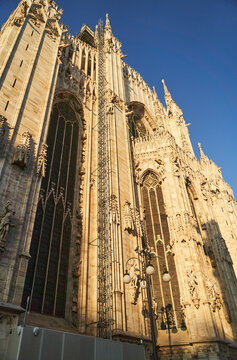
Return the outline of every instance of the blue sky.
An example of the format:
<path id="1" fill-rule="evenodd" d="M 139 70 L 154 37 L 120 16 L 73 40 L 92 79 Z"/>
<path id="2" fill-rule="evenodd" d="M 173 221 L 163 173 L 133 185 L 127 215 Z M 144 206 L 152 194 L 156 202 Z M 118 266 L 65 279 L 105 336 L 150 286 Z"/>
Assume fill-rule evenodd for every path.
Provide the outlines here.
<path id="1" fill-rule="evenodd" d="M 182 109 L 187 123 L 191 122 L 189 129 L 191 138 L 195 153 L 199 157 L 197 143 L 201 142 L 204 152 L 221 167 L 224 179 L 230 184 L 237 196 L 237 164 L 236 160 L 237 150 L 237 58 L 237 0 L 161 0 L 131 1 L 92 0 L 88 1 L 60 0 L 56 2 L 64 9 L 63 21 L 68 25 L 71 33 L 75 35 L 80 29 L 84 22 L 94 28 L 100 18 L 105 19 L 105 12 L 109 13 L 113 33 L 122 43 L 123 53 L 128 55 L 126 62 L 140 72 L 144 79 L 151 87 L 155 85 L 159 98 L 164 101 L 161 79 L 164 78 L 173 98 Z M 4 22 L 19 2 L 15 0 L 0 0 L 0 25 Z"/>

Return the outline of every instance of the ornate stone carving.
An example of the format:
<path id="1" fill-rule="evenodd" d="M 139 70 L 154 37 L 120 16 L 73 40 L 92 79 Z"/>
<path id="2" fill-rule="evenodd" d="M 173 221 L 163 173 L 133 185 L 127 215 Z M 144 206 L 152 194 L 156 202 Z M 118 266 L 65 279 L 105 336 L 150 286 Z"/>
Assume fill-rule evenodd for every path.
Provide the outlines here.
<path id="1" fill-rule="evenodd" d="M 166 255 L 170 255 L 174 256 L 175 255 L 172 249 L 173 246 L 169 244 L 166 246 L 166 252 L 165 250 Z"/>
<path id="2" fill-rule="evenodd" d="M 139 209 L 136 208 L 135 211 L 135 222 L 137 235 L 140 239 L 141 238 L 143 234 L 143 230 L 142 221 L 140 215 Z"/>
<path id="3" fill-rule="evenodd" d="M 110 198 L 110 221 L 111 225 L 112 223 L 116 224 L 120 224 L 120 219 L 118 203 L 116 195 L 112 194 Z"/>
<path id="4" fill-rule="evenodd" d="M 180 177 L 180 165 L 178 157 L 173 155 L 173 153 L 171 157 L 172 164 L 172 168 L 174 176 L 179 177 Z"/>
<path id="5" fill-rule="evenodd" d="M 143 185 L 147 186 L 149 188 L 155 188 L 158 184 L 158 180 L 156 176 L 156 175 L 151 172 L 149 172 L 145 177 L 143 183 Z"/>
<path id="6" fill-rule="evenodd" d="M 181 136 L 182 145 L 183 149 L 186 153 L 191 154 L 191 150 L 186 138 L 186 137 L 183 133 Z"/>
<path id="7" fill-rule="evenodd" d="M 5 117 L 2 115 L 0 115 L 0 138 L 4 136 L 6 129 L 6 121 L 7 121 L 6 117 Z"/>
<path id="8" fill-rule="evenodd" d="M 124 205 L 124 230 L 128 230 L 126 231 L 130 232 L 134 230 L 134 224 L 133 211 L 131 205 L 132 204 L 128 201 L 126 201 Z"/>
<path id="9" fill-rule="evenodd" d="M 156 166 L 156 167 L 158 174 L 159 178 L 163 180 L 165 179 L 165 169 L 163 161 L 161 159 L 157 159 L 155 160 Z"/>
<path id="10" fill-rule="evenodd" d="M 137 300 L 139 296 L 140 290 L 140 271 L 139 266 L 137 261 L 135 261 L 131 263 L 128 269 L 129 273 L 131 277 L 130 287 L 130 291 L 129 292 L 132 299 L 131 303 L 134 305 L 138 304 L 137 303 Z"/>
<path id="11" fill-rule="evenodd" d="M 109 114 L 113 114 L 114 112 L 114 105 L 116 105 L 121 111 L 123 108 L 123 101 L 110 89 L 108 89 L 106 93 L 106 113 Z"/>
<path id="12" fill-rule="evenodd" d="M 35 26 L 39 27 L 41 23 L 45 23 L 46 21 L 46 16 L 44 12 L 44 11 L 40 10 L 42 9 L 42 4 L 36 1 L 31 5 L 31 7 L 29 11 L 29 16 Z"/>
<path id="13" fill-rule="evenodd" d="M 192 300 L 193 303 L 196 308 L 199 309 L 200 305 L 200 299 L 198 291 L 198 283 L 197 278 L 192 269 L 187 271 L 188 284 L 189 290 Z"/>
<path id="14" fill-rule="evenodd" d="M 21 4 L 16 11 L 16 12 L 13 17 L 13 20 L 12 25 L 15 25 L 20 27 L 23 23 L 25 18 L 26 18 L 27 12 L 27 10 L 29 7 L 26 1 L 25 1 L 21 3 Z"/>
<path id="15" fill-rule="evenodd" d="M 208 198 L 208 190 L 207 186 L 208 186 L 206 181 L 205 181 L 201 183 L 201 190 L 204 200 L 206 200 L 207 202 Z"/>
<path id="16" fill-rule="evenodd" d="M 47 162 L 47 149 L 48 145 L 44 143 L 43 143 L 41 147 L 41 148 L 38 159 L 37 166 L 37 174 L 43 177 L 45 177 L 46 168 Z"/>
<path id="17" fill-rule="evenodd" d="M 4 252 L 6 245 L 6 240 L 11 226 L 15 226 L 11 223 L 13 217 L 15 213 L 12 209 L 12 206 L 10 201 L 8 201 L 5 207 L 5 211 L 1 214 L 0 215 L 0 254 Z"/>
<path id="18" fill-rule="evenodd" d="M 24 168 L 27 164 L 28 161 L 31 148 L 31 139 L 32 135 L 28 132 L 24 132 L 21 136 L 21 142 L 16 148 L 13 157 L 13 164 L 17 165 L 21 168 L 24 169 Z"/>
<path id="19" fill-rule="evenodd" d="M 179 107 L 174 101 L 170 93 L 167 88 L 165 83 L 163 79 L 162 82 L 164 87 L 165 99 L 169 117 L 174 117 L 176 118 L 178 122 L 184 123 L 183 117 L 183 113 L 181 109 Z"/>
<path id="20" fill-rule="evenodd" d="M 214 313 L 216 310 L 220 310 L 222 306 L 222 300 L 220 294 L 217 292 L 215 284 L 209 279 L 211 278 L 207 278 L 205 283 L 207 288 L 208 296 L 210 303 L 211 307 Z"/>

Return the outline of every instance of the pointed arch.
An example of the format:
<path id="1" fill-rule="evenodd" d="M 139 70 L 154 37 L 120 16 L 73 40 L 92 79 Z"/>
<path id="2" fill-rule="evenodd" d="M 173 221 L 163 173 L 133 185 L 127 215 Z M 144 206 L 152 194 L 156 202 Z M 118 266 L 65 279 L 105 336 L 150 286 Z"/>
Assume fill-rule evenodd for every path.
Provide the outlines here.
<path id="1" fill-rule="evenodd" d="M 84 47 L 82 51 L 81 66 L 81 71 L 84 71 L 85 73 L 86 59 L 86 55 Z"/>
<path id="2" fill-rule="evenodd" d="M 69 214 L 73 211 L 74 195 L 76 176 L 77 159 L 82 157 L 78 150 L 79 134 L 83 128 L 82 121 L 82 105 L 70 92 L 56 94 L 48 130 L 47 142 L 48 144 L 48 164 L 45 177 L 42 182 L 41 187 L 41 192 L 45 198 L 45 207 L 42 206 L 42 201 L 39 201 L 35 221 L 31 243 L 30 252 L 31 258 L 29 262 L 25 283 L 22 304 L 25 308 L 27 296 L 30 296 L 30 309 L 34 311 L 46 314 L 60 316 L 64 316 L 66 304 L 66 295 L 68 274 L 69 252 L 71 240 L 72 218 Z"/>
<path id="3" fill-rule="evenodd" d="M 92 61 L 91 54 L 89 51 L 88 59 L 87 74 L 89 76 L 91 76 L 92 68 Z"/>
<path id="4" fill-rule="evenodd" d="M 150 113 L 144 104 L 140 102 L 136 101 L 133 101 L 128 104 L 128 108 L 131 113 L 128 120 L 130 132 L 130 135 L 136 138 L 137 137 L 144 137 L 148 135 L 153 133 L 153 131 L 155 131 L 157 126 L 155 121 Z"/>
<path id="5" fill-rule="evenodd" d="M 174 320 L 174 324 L 177 328 L 181 326 L 182 316 L 180 302 L 180 295 L 178 279 L 173 255 L 168 222 L 167 217 L 161 184 L 158 175 L 153 170 L 147 169 L 142 176 L 142 186 L 141 190 L 142 196 L 142 205 L 145 212 L 145 240 L 146 246 L 153 248 L 158 257 L 152 259 L 152 263 L 156 271 L 152 279 L 153 293 L 153 297 L 159 308 L 161 312 L 163 307 L 169 304 L 171 305 Z M 167 269 L 171 276 L 171 283 L 166 283 L 162 281 L 163 272 Z M 158 323 L 159 329 L 162 323 Z"/>
<path id="6" fill-rule="evenodd" d="M 93 80 L 96 81 L 96 62 L 97 64 L 96 60 L 96 56 L 94 56 L 94 61 L 93 74 Z"/>

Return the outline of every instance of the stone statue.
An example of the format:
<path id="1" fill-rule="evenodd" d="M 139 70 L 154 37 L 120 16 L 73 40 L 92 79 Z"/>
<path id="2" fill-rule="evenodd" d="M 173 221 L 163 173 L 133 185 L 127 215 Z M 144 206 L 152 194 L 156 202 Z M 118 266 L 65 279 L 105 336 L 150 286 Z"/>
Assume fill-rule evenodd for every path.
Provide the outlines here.
<path id="1" fill-rule="evenodd" d="M 195 307 L 198 309 L 200 305 L 200 298 L 198 292 L 198 283 L 196 275 L 194 274 L 192 270 L 188 270 L 190 271 L 187 271 L 188 283 L 189 291 L 192 298 L 192 302 L 193 302 Z"/>
<path id="2" fill-rule="evenodd" d="M 12 203 L 8 201 L 5 207 L 5 211 L 1 214 L 0 215 L 0 254 L 4 252 L 6 244 L 6 240 L 9 232 L 10 226 L 14 226 L 15 225 L 11 224 L 12 217 L 13 217 L 15 213 L 12 209 L 11 204 Z"/>
<path id="3" fill-rule="evenodd" d="M 133 212 L 131 207 L 131 203 L 127 201 L 126 201 L 124 205 L 124 230 L 131 231 L 135 230 L 134 229 L 134 223 Z"/>

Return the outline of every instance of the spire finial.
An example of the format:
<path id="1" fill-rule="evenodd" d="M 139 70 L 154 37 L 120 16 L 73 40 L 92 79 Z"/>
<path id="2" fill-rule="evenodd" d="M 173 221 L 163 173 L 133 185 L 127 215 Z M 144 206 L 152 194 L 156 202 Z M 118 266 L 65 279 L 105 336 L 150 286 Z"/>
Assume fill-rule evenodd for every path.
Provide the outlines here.
<path id="1" fill-rule="evenodd" d="M 111 30 L 111 27 L 109 18 L 109 14 L 107 12 L 106 15 L 106 20 L 105 29 L 107 29 Z"/>
<path id="2" fill-rule="evenodd" d="M 169 96 L 171 99 L 171 95 L 170 92 L 169 92 L 164 80 L 163 78 L 162 81 L 164 89 L 165 96 Z"/>
<path id="3" fill-rule="evenodd" d="M 199 141 L 198 145 L 200 153 L 200 161 L 202 162 L 206 162 L 206 163 L 208 162 L 209 164 L 209 160 L 208 158 L 204 153 L 201 146 L 201 144 Z"/>

